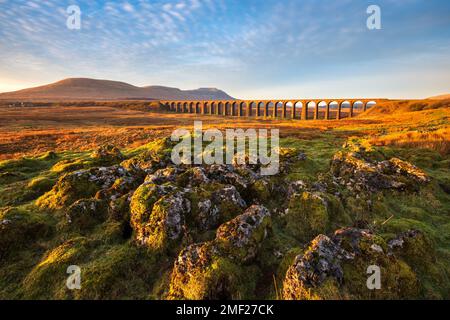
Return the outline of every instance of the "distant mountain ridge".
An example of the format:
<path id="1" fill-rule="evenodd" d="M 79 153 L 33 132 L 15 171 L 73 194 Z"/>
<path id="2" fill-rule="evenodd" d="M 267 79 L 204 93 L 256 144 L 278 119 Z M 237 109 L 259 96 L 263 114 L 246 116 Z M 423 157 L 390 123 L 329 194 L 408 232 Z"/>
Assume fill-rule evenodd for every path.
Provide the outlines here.
<path id="1" fill-rule="evenodd" d="M 232 100 L 233 98 L 223 91 L 215 88 L 201 88 L 194 90 L 183 90 L 175 88 L 160 86 L 150 86 L 138 87 L 124 82 L 83 78 L 69 78 L 50 84 L 21 90 L 12 92 L 0 93 L 0 100 L 52 100 L 56 101 L 61 100 L 137 100 L 141 99 L 145 100 L 149 99 L 158 100 Z"/>

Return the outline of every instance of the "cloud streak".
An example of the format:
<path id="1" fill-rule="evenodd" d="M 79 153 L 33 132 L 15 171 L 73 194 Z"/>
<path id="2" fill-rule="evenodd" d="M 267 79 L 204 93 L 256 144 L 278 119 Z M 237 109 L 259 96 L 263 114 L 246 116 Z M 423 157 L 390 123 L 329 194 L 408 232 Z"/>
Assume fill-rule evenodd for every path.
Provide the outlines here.
<path id="1" fill-rule="evenodd" d="M 110 78 L 144 85 L 153 83 L 188 88 L 199 86 L 212 86 L 224 88 L 236 96 L 249 97 L 271 88 L 285 88 L 286 94 L 292 94 L 292 87 L 320 81 L 335 82 L 360 74 L 358 68 L 377 74 L 387 65 L 401 72 L 405 67 L 403 61 L 419 63 L 421 58 L 434 51 L 444 55 L 450 53 L 445 43 L 450 43 L 449 3 L 445 1 L 405 1 L 401 4 L 388 0 L 379 1 L 383 14 L 383 31 L 369 32 L 365 27 L 366 11 L 369 1 L 340 0 L 331 2 L 322 0 L 264 0 L 154 0 L 94 1 L 82 0 L 65 3 L 55 0 L 43 1 L 13 1 L 0 1 L 0 80 L 0 89 L 8 87 L 7 78 L 12 83 L 44 83 L 70 76 L 80 76 Z M 70 4 L 78 4 L 82 11 L 82 29 L 77 32 L 66 29 L 66 6 Z M 436 59 L 429 70 L 438 70 L 443 61 Z M 442 81 L 447 81 L 445 77 L 437 77 Z"/>

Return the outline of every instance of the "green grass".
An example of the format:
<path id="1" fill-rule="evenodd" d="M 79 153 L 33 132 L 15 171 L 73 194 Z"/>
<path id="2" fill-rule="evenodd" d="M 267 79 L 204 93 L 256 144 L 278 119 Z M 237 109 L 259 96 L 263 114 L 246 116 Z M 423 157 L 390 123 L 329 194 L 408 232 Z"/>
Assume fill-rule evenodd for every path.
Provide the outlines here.
<path id="1" fill-rule="evenodd" d="M 169 289 L 169 277 L 177 253 L 153 253 L 144 248 L 136 246 L 125 231 L 123 222 L 107 219 L 84 231 L 61 228 L 67 207 L 52 210 L 35 206 L 36 200 L 53 187 L 60 177 L 71 171 L 94 167 L 100 165 L 88 152 L 67 152 L 56 154 L 49 153 L 40 157 L 11 160 L 0 162 L 0 220 L 13 218 L 18 220 L 16 228 L 6 232 L 0 232 L 0 244 L 13 249 L 0 260 L 0 299 L 22 298 L 53 299 L 159 299 L 165 297 Z M 254 297 L 262 299 L 277 298 L 286 271 L 295 256 L 304 250 L 317 232 L 331 233 L 337 227 L 350 225 L 360 218 L 367 219 L 383 237 L 387 241 L 399 233 L 411 229 L 421 229 L 428 239 L 433 258 L 427 259 L 413 267 L 421 283 L 421 298 L 450 298 L 450 195 L 444 191 L 450 180 L 450 158 L 431 150 L 383 147 L 375 149 L 387 158 L 396 157 L 419 166 L 432 178 L 432 182 L 418 193 L 383 192 L 370 195 L 366 198 L 356 200 L 356 195 L 347 195 L 338 211 L 341 219 L 330 209 L 322 225 L 321 221 L 306 221 L 307 232 L 297 230 L 295 222 L 277 215 L 273 217 L 272 228 L 255 261 L 244 270 L 257 271 L 260 276 L 254 276 L 246 287 L 245 276 L 235 270 L 235 266 L 226 261 L 219 261 L 216 267 L 236 273 L 234 298 L 245 298 Z M 308 159 L 292 162 L 288 175 L 281 177 L 273 177 L 268 181 L 274 186 L 301 179 L 311 185 L 328 172 L 333 155 L 341 149 L 346 139 L 341 133 L 326 132 L 313 139 L 281 138 L 281 147 L 304 152 Z M 126 159 L 138 158 L 149 152 L 164 157 L 171 151 L 167 141 L 156 141 L 139 148 L 122 151 Z M 71 263 L 82 267 L 83 288 L 79 291 L 70 291 L 65 288 L 66 270 Z M 260 200 L 271 209 L 286 208 L 286 200 L 266 194 L 256 185 L 255 190 Z M 299 219 L 314 216 L 303 215 L 304 208 L 312 209 L 306 204 L 292 203 L 292 208 L 299 208 Z M 362 201 L 372 200 L 372 209 L 367 211 L 362 206 Z M 275 291 L 274 280 L 279 287 Z"/>

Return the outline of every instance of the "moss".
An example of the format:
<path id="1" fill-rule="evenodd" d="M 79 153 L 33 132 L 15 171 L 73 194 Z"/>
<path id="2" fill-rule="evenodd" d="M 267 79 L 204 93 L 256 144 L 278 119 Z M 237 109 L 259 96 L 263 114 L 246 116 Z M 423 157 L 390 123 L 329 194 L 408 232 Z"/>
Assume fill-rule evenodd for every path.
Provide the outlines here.
<path id="1" fill-rule="evenodd" d="M 53 185 L 55 184 L 55 180 L 47 177 L 40 176 L 33 179 L 28 183 L 27 188 L 32 191 L 36 192 L 36 194 L 41 195 L 46 192 L 52 189 Z"/>
<path id="2" fill-rule="evenodd" d="M 124 160 L 124 157 L 121 152 L 118 148 L 112 145 L 105 145 L 107 146 L 102 146 L 93 152 L 92 152 L 90 158 L 94 159 L 94 163 L 99 166 L 109 166 L 115 164 L 117 164 Z"/>
<path id="3" fill-rule="evenodd" d="M 349 219 L 344 210 L 341 203 L 336 197 L 322 193 L 303 192 L 303 193 L 294 195 L 289 202 L 285 217 L 286 225 L 286 231 L 300 241 L 305 242 L 309 241 L 318 234 L 323 233 L 327 233 L 332 228 L 338 225 L 349 223 Z"/>
<path id="4" fill-rule="evenodd" d="M 47 152 L 38 158 L 41 160 L 47 161 L 50 160 L 54 160 L 58 159 L 59 156 L 54 152 L 53 151 L 49 151 Z"/>
<path id="5" fill-rule="evenodd" d="M 49 222 L 44 215 L 32 212 L 24 208 L 7 208 L 0 212 L 0 257 L 3 258 L 14 250 L 22 248 L 32 242 L 48 236 L 52 233 L 53 229 L 50 222 Z"/>
<path id="6" fill-rule="evenodd" d="M 271 181 L 263 180 L 261 179 L 254 182 L 251 187 L 253 197 L 260 201 L 260 202 L 265 204 L 266 203 L 273 197 L 272 187 L 273 187 L 270 182 Z"/>
<path id="7" fill-rule="evenodd" d="M 41 260 L 24 279 L 22 285 L 22 294 L 24 299 L 42 299 L 69 298 L 70 292 L 66 286 L 66 281 L 68 276 L 67 269 L 70 265 L 80 265 L 94 245 L 85 238 L 77 238 L 67 241 L 45 253 Z"/>
<path id="8" fill-rule="evenodd" d="M 82 199 L 77 201 L 70 206 L 67 210 L 66 214 L 66 218 L 63 223 L 63 228 L 66 227 L 72 230 L 76 230 L 84 232 L 89 231 L 89 229 L 105 220 L 107 216 L 107 205 L 104 201 L 96 199 L 90 198 L 92 199 Z"/>
<path id="9" fill-rule="evenodd" d="M 58 173 L 66 173 L 71 172 L 77 170 L 88 168 L 91 164 L 90 162 L 80 159 L 66 159 L 58 162 L 50 169 L 51 172 Z"/>
<path id="10" fill-rule="evenodd" d="M 343 264 L 344 280 L 344 284 L 340 291 L 346 296 L 351 299 L 381 299 L 385 300 L 400 299 L 413 299 L 419 297 L 418 284 L 416 276 L 412 269 L 403 261 L 382 256 L 369 255 L 364 257 L 357 257 L 354 261 L 350 261 Z M 367 268 L 372 265 L 379 266 L 381 271 L 381 290 L 369 290 L 366 283 L 368 278 Z"/>
<path id="11" fill-rule="evenodd" d="M 255 297 L 256 282 L 258 273 L 257 267 L 247 267 L 239 265 L 226 258 L 220 257 L 216 257 L 205 269 L 196 270 L 190 274 L 187 283 L 177 278 L 172 278 L 170 296 L 188 300 L 230 300 L 251 299 Z M 182 290 L 175 295 L 173 295 L 176 290 Z M 177 283 L 177 281 L 182 281 L 182 283 Z"/>
<path id="12" fill-rule="evenodd" d="M 127 153 L 128 159 L 122 162 L 121 165 L 128 170 L 133 171 L 133 170 L 138 171 L 145 169 L 153 169 L 165 167 L 169 162 L 170 164 L 171 151 L 173 147 L 176 143 L 172 142 L 169 138 L 165 138 L 156 140 L 150 143 L 135 149 Z"/>
<path id="13" fill-rule="evenodd" d="M 152 212 L 148 222 L 144 227 L 143 230 L 146 246 L 156 251 L 164 251 L 172 247 L 179 239 L 179 234 L 181 230 L 178 227 L 178 223 L 184 223 L 178 220 L 183 218 L 182 216 L 178 217 L 172 217 L 172 214 L 179 215 L 183 212 L 172 212 L 172 205 L 168 197 L 163 197 L 154 204 Z M 173 221 L 174 225 L 169 224 Z"/>
<path id="14" fill-rule="evenodd" d="M 136 227 L 140 226 L 142 224 L 147 223 L 151 216 L 154 204 L 161 198 L 164 193 L 164 189 L 154 184 L 143 184 L 137 188 L 133 194 L 130 205 L 131 219 L 131 224 Z M 175 189 L 172 185 L 168 184 L 162 187 L 169 189 L 167 190 Z"/>
<path id="15" fill-rule="evenodd" d="M 81 290 L 75 290 L 73 293 L 73 298 L 78 299 L 144 299 L 148 298 L 153 282 L 156 281 L 154 274 L 158 269 L 158 261 L 156 256 L 152 256 L 130 244 L 130 243 L 106 248 L 101 248 L 97 257 L 80 266 L 82 271 L 82 275 Z"/>
<path id="16" fill-rule="evenodd" d="M 59 178 L 53 189 L 39 198 L 36 203 L 39 206 L 54 209 L 59 209 L 64 206 L 69 205 L 80 199 L 93 197 L 100 188 L 97 184 L 89 179 L 89 172 L 75 172 L 77 173 L 66 174 Z"/>
<path id="17" fill-rule="evenodd" d="M 19 172 L 11 172 L 7 171 L 5 172 L 0 172 L 0 184 L 4 185 L 23 180 L 26 180 L 27 178 L 28 177 L 24 174 Z"/>

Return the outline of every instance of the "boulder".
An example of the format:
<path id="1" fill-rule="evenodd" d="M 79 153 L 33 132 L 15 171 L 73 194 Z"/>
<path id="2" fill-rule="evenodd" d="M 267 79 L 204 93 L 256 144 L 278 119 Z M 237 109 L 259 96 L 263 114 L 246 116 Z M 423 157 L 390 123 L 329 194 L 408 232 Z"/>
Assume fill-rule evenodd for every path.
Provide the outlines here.
<path id="1" fill-rule="evenodd" d="M 107 146 L 102 146 L 100 147 L 91 154 L 91 158 L 97 160 L 95 161 L 99 164 L 106 165 L 110 165 L 116 163 L 118 163 L 124 160 L 124 157 L 121 152 L 118 148 L 112 145 L 105 145 Z"/>
<path id="2" fill-rule="evenodd" d="M 231 258 L 242 262 L 247 262 L 255 258 L 260 245 L 267 235 L 268 230 L 271 228 L 271 215 L 268 209 L 263 206 L 257 205 L 253 205 L 242 214 L 222 225 L 217 229 L 216 240 L 219 245 L 222 252 L 226 252 Z"/>
<path id="3" fill-rule="evenodd" d="M 288 206 L 284 213 L 284 219 L 286 222 L 286 232 L 302 242 L 311 241 L 317 234 L 326 233 L 335 225 L 350 224 L 350 219 L 347 215 L 339 199 L 330 194 L 314 191 L 304 191 L 300 193 L 296 193 L 289 198 L 288 202 Z"/>
<path id="4" fill-rule="evenodd" d="M 83 199 L 79 200 L 74 203 L 67 209 L 66 216 L 66 224 L 71 228 L 75 228 L 82 231 L 96 225 L 97 224 L 105 221 L 107 216 L 107 206 L 106 202 L 98 199 L 90 198 L 92 199 Z"/>
<path id="5" fill-rule="evenodd" d="M 163 250 L 170 249 L 171 245 L 178 242 L 183 238 L 185 231 L 185 217 L 190 211 L 190 201 L 186 199 L 180 191 L 175 193 L 164 196 L 154 203 L 150 216 L 139 224 L 135 220 L 132 224 L 135 234 L 135 238 L 138 244 L 142 245 L 155 250 Z M 142 220 L 143 216 L 140 217 Z"/>
<path id="6" fill-rule="evenodd" d="M 388 247 L 384 240 L 368 230 L 353 228 L 338 229 L 331 238 L 321 234 L 315 238 L 305 252 L 295 258 L 294 262 L 288 270 L 283 285 L 283 295 L 286 300 L 318 299 L 390 299 L 413 298 L 418 296 L 416 275 L 408 265 L 388 252 Z M 370 290 L 367 286 L 367 271 L 370 266 L 378 266 L 381 271 L 381 290 Z"/>
<path id="7" fill-rule="evenodd" d="M 375 192 L 389 189 L 393 190 L 406 191 L 406 190 L 417 191 L 420 186 L 429 182 L 430 179 L 423 171 L 409 163 L 395 158 L 383 161 L 372 160 L 364 154 L 356 152 L 346 152 L 340 151 L 334 155 L 331 165 L 331 171 L 336 182 L 341 185 L 354 192 Z"/>
<path id="8" fill-rule="evenodd" d="M 242 213 L 243 210 L 246 206 L 246 202 L 244 201 L 235 187 L 231 185 L 203 185 L 202 189 L 199 187 L 187 190 L 186 195 L 192 203 L 191 209 L 192 209 L 191 215 L 194 221 L 193 227 L 194 227 L 201 231 L 211 230 L 218 227 L 222 223 L 227 221 Z M 206 190 L 209 186 L 212 190 Z"/>

